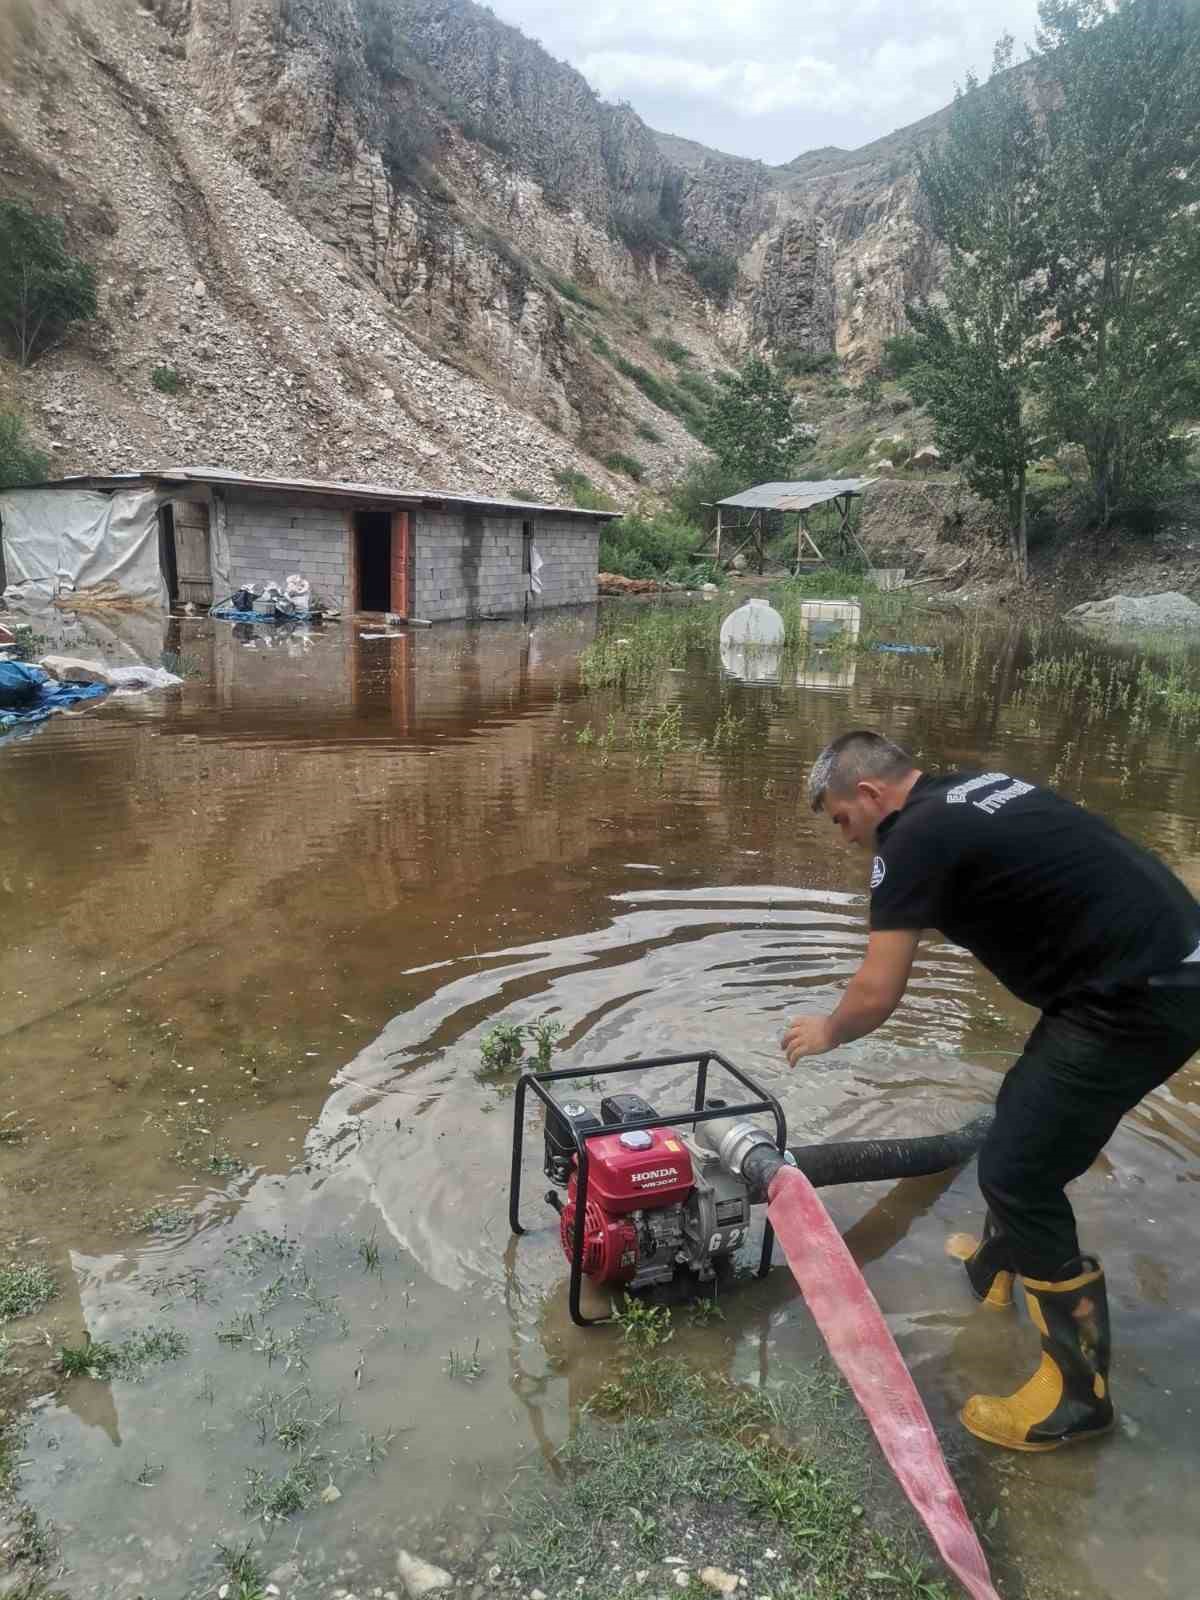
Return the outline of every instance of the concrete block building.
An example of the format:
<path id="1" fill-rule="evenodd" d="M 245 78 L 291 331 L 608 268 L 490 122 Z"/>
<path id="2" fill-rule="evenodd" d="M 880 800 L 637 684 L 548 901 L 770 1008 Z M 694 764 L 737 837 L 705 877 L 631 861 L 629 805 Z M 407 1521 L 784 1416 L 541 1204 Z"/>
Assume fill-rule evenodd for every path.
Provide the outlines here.
<path id="1" fill-rule="evenodd" d="M 6 593 L 50 598 L 91 590 L 109 597 L 212 605 L 244 584 L 301 573 L 325 604 L 347 613 L 392 613 L 434 620 L 507 616 L 543 608 L 592 602 L 596 596 L 600 530 L 618 514 L 444 492 L 329 481 L 254 477 L 208 468 L 180 468 L 111 477 L 82 476 L 0 493 L 0 536 L 4 549 Z"/>

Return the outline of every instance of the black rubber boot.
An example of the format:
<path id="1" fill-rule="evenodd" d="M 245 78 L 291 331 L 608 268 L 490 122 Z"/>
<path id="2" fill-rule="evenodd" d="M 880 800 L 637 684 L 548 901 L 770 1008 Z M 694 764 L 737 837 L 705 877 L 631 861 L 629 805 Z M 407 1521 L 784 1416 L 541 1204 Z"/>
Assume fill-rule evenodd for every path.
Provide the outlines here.
<path id="1" fill-rule="evenodd" d="M 1008 1398 L 976 1396 L 969 1400 L 960 1415 L 966 1429 L 981 1439 L 1016 1450 L 1047 1451 L 1106 1432 L 1113 1426 L 1114 1414 L 1108 1383 L 1111 1340 L 1104 1274 L 1096 1257 L 1081 1257 L 1066 1265 L 1053 1282 L 1022 1277 L 1030 1315 L 1042 1336 L 1042 1360 L 1036 1372 L 1021 1390 Z"/>
<path id="2" fill-rule="evenodd" d="M 964 1234 L 953 1235 L 946 1243 L 947 1252 L 962 1261 L 972 1291 L 979 1300 L 994 1308 L 1007 1309 L 1012 1306 L 1015 1269 L 1006 1237 L 1001 1233 L 989 1211 L 986 1217 L 982 1238 Z"/>

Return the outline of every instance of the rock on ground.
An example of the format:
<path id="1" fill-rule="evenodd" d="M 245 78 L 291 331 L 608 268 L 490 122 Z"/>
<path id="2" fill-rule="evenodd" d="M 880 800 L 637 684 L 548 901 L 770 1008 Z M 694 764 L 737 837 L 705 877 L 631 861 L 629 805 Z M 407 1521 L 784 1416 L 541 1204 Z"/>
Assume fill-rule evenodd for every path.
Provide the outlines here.
<path id="1" fill-rule="evenodd" d="M 452 1588 L 454 1580 L 448 1572 L 402 1549 L 398 1552 L 397 1563 L 399 1574 L 408 1595 L 414 1600 L 432 1593 Z"/>
<path id="2" fill-rule="evenodd" d="M 111 687 L 114 681 L 108 670 L 99 664 L 72 657 L 51 655 L 43 658 L 39 664 L 46 673 L 60 683 L 95 684 Z"/>
<path id="3" fill-rule="evenodd" d="M 1200 627 L 1200 606 L 1180 592 L 1168 591 L 1157 595 L 1139 596 L 1118 595 L 1076 606 L 1065 614 L 1065 620 L 1082 623 L 1110 625 L 1130 625 L 1149 628 Z"/>
<path id="4" fill-rule="evenodd" d="M 733 1594 L 739 1587 L 739 1576 L 714 1566 L 709 1566 L 702 1569 L 698 1574 L 700 1582 L 716 1593 L 724 1595 Z"/>

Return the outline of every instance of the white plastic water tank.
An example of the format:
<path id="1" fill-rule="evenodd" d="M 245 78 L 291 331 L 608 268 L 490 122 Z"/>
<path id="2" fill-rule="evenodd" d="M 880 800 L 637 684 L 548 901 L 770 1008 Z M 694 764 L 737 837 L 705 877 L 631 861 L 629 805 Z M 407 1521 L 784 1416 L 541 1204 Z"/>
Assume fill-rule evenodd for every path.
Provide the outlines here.
<path id="1" fill-rule="evenodd" d="M 720 632 L 720 643 L 723 649 L 726 645 L 744 645 L 781 646 L 784 639 L 784 622 L 779 613 L 763 598 L 751 598 L 724 619 Z"/>
<path id="2" fill-rule="evenodd" d="M 728 675 L 745 682 L 778 683 L 785 629 L 782 618 L 767 601 L 753 597 L 724 619 L 720 633 L 720 655 L 723 668 Z"/>

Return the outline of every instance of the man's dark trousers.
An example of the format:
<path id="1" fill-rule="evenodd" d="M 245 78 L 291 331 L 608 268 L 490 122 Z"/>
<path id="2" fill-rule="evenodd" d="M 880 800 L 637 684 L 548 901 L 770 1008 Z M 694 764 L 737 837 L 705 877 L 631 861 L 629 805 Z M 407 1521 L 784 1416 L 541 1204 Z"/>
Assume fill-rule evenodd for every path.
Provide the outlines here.
<path id="1" fill-rule="evenodd" d="M 1013 1269 L 1035 1279 L 1054 1281 L 1080 1254 L 1074 1216 L 1063 1187 L 1086 1171 L 1111 1137 L 1123 1115 L 1200 1051 L 1200 969 L 1193 979 L 1184 969 L 1178 976 L 1186 986 L 1170 987 L 1143 983 L 1073 996 L 1042 1016 L 998 1093 L 995 1124 L 979 1156 L 979 1184 L 997 1225 L 1011 1243 Z"/>

